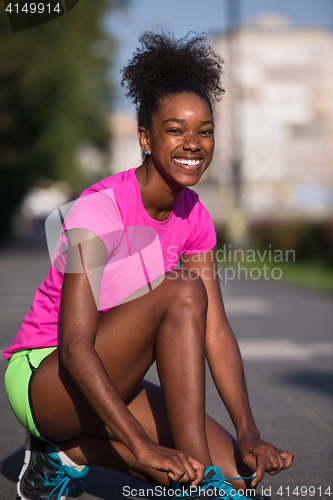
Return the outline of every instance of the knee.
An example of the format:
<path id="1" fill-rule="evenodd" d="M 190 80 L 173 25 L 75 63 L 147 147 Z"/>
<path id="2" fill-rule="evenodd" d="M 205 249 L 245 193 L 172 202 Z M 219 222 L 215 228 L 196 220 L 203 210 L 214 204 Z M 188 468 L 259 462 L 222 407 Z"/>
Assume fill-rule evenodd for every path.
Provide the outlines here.
<path id="1" fill-rule="evenodd" d="M 173 303 L 181 309 L 188 308 L 200 314 L 206 314 L 207 310 L 208 302 L 207 294 L 205 286 L 200 276 L 192 272 L 182 269 L 180 270 L 176 270 L 166 274 L 166 279 L 169 281 L 171 294 Z"/>

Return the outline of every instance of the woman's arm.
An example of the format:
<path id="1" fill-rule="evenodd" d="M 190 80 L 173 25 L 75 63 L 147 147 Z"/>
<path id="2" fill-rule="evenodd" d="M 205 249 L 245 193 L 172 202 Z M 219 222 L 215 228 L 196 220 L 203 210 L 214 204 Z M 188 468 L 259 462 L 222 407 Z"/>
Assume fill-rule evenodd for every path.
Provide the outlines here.
<path id="1" fill-rule="evenodd" d="M 70 237 L 71 244 L 69 248 L 61 298 L 61 337 L 60 360 L 72 377 L 94 410 L 128 448 L 134 451 L 142 439 L 146 437 L 142 428 L 130 413 L 117 393 L 107 373 L 103 364 L 94 347 L 99 317 L 98 310 L 96 303 L 99 295 L 99 287 L 103 268 L 107 255 L 106 248 L 100 239 L 90 233 L 91 237 L 85 240 L 82 236 L 88 231 L 72 230 Z"/>
<path id="2" fill-rule="evenodd" d="M 218 391 L 225 404 L 236 429 L 240 453 L 244 462 L 257 474 L 253 484 L 261 481 L 266 471 L 274 475 L 283 469 L 291 466 L 293 458 L 291 454 L 277 449 L 272 445 L 261 440 L 259 431 L 256 426 L 251 410 L 248 397 L 241 358 L 237 342 L 228 323 L 225 313 L 219 282 L 214 249 L 205 253 L 193 255 L 183 255 L 182 260 L 182 267 L 200 275 L 205 284 L 208 296 L 207 328 L 206 333 L 206 347 L 207 357 L 211 372 Z"/>
<path id="3" fill-rule="evenodd" d="M 60 361 L 72 377 L 87 400 L 96 413 L 102 420 L 130 450 L 141 464 L 167 472 L 172 479 L 179 481 L 183 478 L 191 479 L 195 485 L 202 480 L 204 466 L 198 461 L 178 450 L 173 450 L 159 446 L 149 438 L 140 424 L 129 411 L 116 390 L 97 352 L 94 347 L 97 331 L 99 317 L 97 303 L 98 302 L 100 282 L 107 253 L 106 249 L 101 240 L 91 233 L 83 230 L 71 230 L 69 236 L 70 242 L 62 291 L 61 304 L 61 336 Z M 193 471 L 198 470 L 198 463 L 200 470 L 197 474 Z"/>

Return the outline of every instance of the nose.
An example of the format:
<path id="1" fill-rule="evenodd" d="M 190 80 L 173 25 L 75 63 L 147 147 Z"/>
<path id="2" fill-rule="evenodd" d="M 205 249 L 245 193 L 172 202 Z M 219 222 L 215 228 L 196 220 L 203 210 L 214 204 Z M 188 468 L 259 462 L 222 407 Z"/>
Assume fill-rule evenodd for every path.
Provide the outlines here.
<path id="1" fill-rule="evenodd" d="M 201 149 L 201 146 L 200 141 L 196 133 L 188 133 L 185 135 L 183 147 L 185 151 L 186 150 L 189 150 L 193 152 Z"/>

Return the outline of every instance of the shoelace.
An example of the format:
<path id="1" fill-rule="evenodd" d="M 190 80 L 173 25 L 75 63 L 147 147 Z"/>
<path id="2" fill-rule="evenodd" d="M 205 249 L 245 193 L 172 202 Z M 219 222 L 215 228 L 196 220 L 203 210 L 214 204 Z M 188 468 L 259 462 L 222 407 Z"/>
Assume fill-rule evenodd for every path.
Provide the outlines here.
<path id="1" fill-rule="evenodd" d="M 48 456 L 48 461 L 53 468 L 54 472 L 58 475 L 53 479 L 49 479 L 46 469 L 44 472 L 44 476 L 37 474 L 37 476 L 42 482 L 45 486 L 50 487 L 55 486 L 51 491 L 48 496 L 48 500 L 50 500 L 53 494 L 60 488 L 58 495 L 56 500 L 60 500 L 62 495 L 65 494 L 66 497 L 68 493 L 68 483 L 70 482 L 71 478 L 66 472 L 63 466 L 59 467 L 59 463 L 51 457 L 53 456 Z"/>
<path id="2" fill-rule="evenodd" d="M 64 476 L 56 485 L 50 493 L 48 497 L 48 500 L 50 500 L 51 496 L 56 492 L 57 488 L 61 487 L 58 494 L 57 499 L 58 500 L 60 500 L 63 493 L 64 493 L 66 497 L 68 493 L 68 483 L 70 482 L 71 478 L 64 474 Z M 49 485 L 52 486 L 52 484 Z"/>
<path id="3" fill-rule="evenodd" d="M 244 477 L 228 478 L 223 478 L 227 481 L 238 480 L 244 479 L 242 480 L 253 479 L 257 476 L 252 476 L 250 477 Z"/>
<path id="4" fill-rule="evenodd" d="M 221 481 L 230 487 L 232 487 L 232 484 L 228 481 L 237 480 L 241 480 L 241 479 L 245 480 L 249 479 L 253 479 L 257 476 L 252 476 L 251 477 L 247 477 L 227 478 L 216 478 L 215 481 Z M 202 485 L 201 489 L 206 490 L 210 489 L 212 486 L 211 482 L 206 485 Z M 214 478 L 215 477 L 211 478 L 211 481 L 214 482 Z M 222 496 L 218 498 L 222 498 L 221 499 L 225 498 L 225 495 L 223 498 Z M 228 497 L 229 499 L 229 496 L 227 492 Z M 217 500 L 216 497 L 215 500 Z M 221 492 L 221 487 L 220 490 Z M 248 497 L 243 497 L 246 498 Z"/>

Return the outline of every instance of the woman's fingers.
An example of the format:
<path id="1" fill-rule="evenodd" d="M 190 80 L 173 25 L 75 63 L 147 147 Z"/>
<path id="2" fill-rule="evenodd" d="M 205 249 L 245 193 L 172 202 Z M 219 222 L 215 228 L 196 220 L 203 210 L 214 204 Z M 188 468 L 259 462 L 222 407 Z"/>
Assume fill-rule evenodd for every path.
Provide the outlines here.
<path id="1" fill-rule="evenodd" d="M 253 475 L 255 476 L 251 483 L 252 487 L 263 479 L 265 472 L 269 473 L 270 475 L 274 475 L 285 469 L 291 467 L 293 460 L 293 455 L 277 448 L 273 445 L 264 441 L 257 436 L 250 435 L 244 435 L 239 441 L 239 447 L 243 461 L 254 471 Z"/>
<path id="2" fill-rule="evenodd" d="M 196 475 L 196 479 L 192 482 L 192 486 L 195 486 L 201 483 L 204 477 L 205 468 L 206 468 L 204 464 L 196 459 L 189 455 L 188 458 L 189 462 L 191 463 L 193 468 L 195 471 Z"/>
<path id="3" fill-rule="evenodd" d="M 284 468 L 286 469 L 290 468 L 293 462 L 294 458 L 293 454 L 280 450 L 279 451 L 281 456 L 284 461 Z"/>
<path id="4" fill-rule="evenodd" d="M 196 479 L 196 473 L 194 469 L 190 463 L 185 452 L 177 451 L 175 449 L 173 458 L 168 462 L 168 466 L 169 466 L 171 470 L 168 474 L 171 479 L 178 482 L 178 481 L 185 482 L 192 481 Z"/>
<path id="5" fill-rule="evenodd" d="M 198 460 L 193 457 L 192 456 L 182 452 L 180 456 L 182 462 L 182 466 L 186 471 L 185 473 L 179 481 L 184 482 L 190 481 L 192 486 L 196 486 L 196 485 L 200 484 L 203 478 L 205 469 L 205 465 Z"/>
<path id="6" fill-rule="evenodd" d="M 285 468 L 285 465 L 283 460 L 279 452 L 280 451 L 276 449 L 271 453 L 267 455 L 267 469 L 266 469 L 269 474 L 274 475 L 276 474 Z"/>
<path id="7" fill-rule="evenodd" d="M 294 458 L 292 454 L 291 453 L 282 451 L 282 450 L 277 449 L 276 448 L 277 464 L 272 462 L 270 458 L 269 459 L 270 464 L 271 462 L 271 467 L 267 468 L 267 472 L 271 475 L 274 475 L 281 471 L 281 470 L 290 468 L 292 464 Z"/>
<path id="8" fill-rule="evenodd" d="M 205 467 L 206 466 L 193 457 L 184 452 L 174 450 L 175 454 L 173 458 L 169 463 L 170 470 L 167 475 L 174 481 L 181 482 L 191 482 L 191 485 L 195 486 L 201 482 L 203 478 Z"/>
<path id="9" fill-rule="evenodd" d="M 151 449 L 138 459 L 139 463 L 158 470 L 167 472 L 170 479 L 177 482 L 191 482 L 191 485 L 197 485 L 202 481 L 204 473 L 205 467 L 201 462 L 185 452 L 164 447 L 155 444 L 152 446 L 154 450 Z"/>

